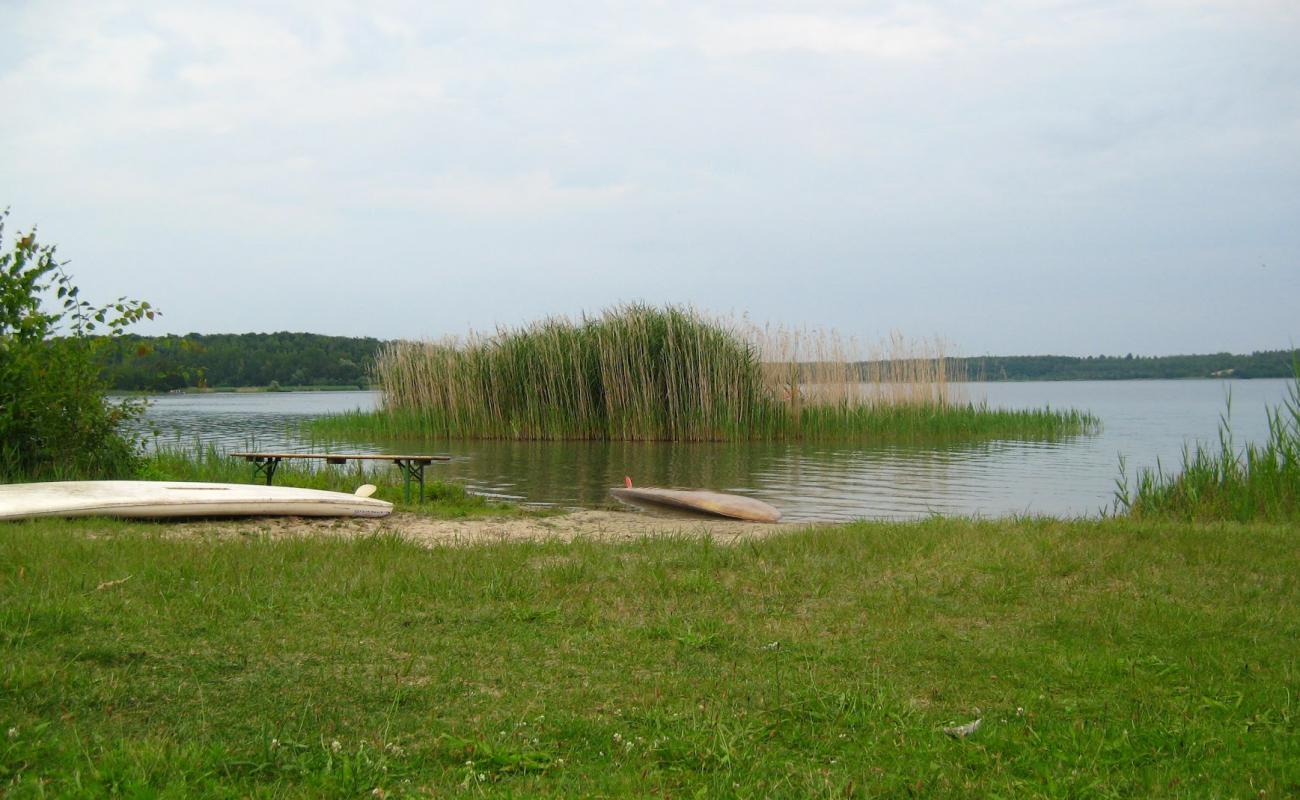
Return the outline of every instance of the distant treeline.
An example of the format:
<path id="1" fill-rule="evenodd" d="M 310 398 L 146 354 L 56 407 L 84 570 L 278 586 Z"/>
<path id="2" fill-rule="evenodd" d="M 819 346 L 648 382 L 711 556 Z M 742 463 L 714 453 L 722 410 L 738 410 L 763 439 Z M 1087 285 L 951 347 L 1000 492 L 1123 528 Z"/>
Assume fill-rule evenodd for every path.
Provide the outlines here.
<path id="1" fill-rule="evenodd" d="M 159 392 L 192 387 L 368 386 L 370 368 L 384 340 L 300 333 L 272 333 L 171 335 L 160 337 L 122 336 L 103 349 L 102 364 L 107 381 L 114 390 Z M 1171 379 L 1228 377 L 1237 378 L 1283 378 L 1292 376 L 1292 351 L 1282 350 L 1236 355 L 1227 353 L 1174 356 L 992 356 L 950 359 L 957 371 L 976 381 Z"/>
<path id="2" fill-rule="evenodd" d="M 368 372 L 381 341 L 377 339 L 329 336 L 305 333 L 278 332 L 273 333 L 169 335 L 161 337 L 121 336 L 103 349 L 101 361 L 106 380 L 114 390 L 162 392 L 189 387 L 368 386 Z"/>
<path id="3" fill-rule="evenodd" d="M 1003 381 L 1112 380 L 1206 378 L 1284 378 L 1292 376 L 1293 351 L 1280 350 L 1238 355 L 1227 353 L 1169 356 L 1100 356 L 1078 357 L 1054 356 L 989 356 L 974 358 L 954 359 L 971 380 Z"/>

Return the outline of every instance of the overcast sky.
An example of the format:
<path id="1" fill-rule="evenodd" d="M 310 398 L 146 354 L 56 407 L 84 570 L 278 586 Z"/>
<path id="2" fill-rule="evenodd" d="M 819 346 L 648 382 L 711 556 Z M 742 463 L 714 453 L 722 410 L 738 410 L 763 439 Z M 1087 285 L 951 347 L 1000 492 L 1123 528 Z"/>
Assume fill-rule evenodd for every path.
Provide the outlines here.
<path id="1" fill-rule="evenodd" d="M 679 304 L 776 323 L 830 327 L 855 338 L 945 336 L 962 354 L 1151 354 L 1278 349 L 1300 344 L 1300 4 L 1294 0 L 861 3 L 611 2 L 19 2 L 0 0 L 0 206 L 12 207 L 8 234 L 36 223 L 91 298 L 142 297 L 165 312 L 139 333 L 299 330 L 333 334 L 423 338 L 600 309 L 628 300 Z"/>

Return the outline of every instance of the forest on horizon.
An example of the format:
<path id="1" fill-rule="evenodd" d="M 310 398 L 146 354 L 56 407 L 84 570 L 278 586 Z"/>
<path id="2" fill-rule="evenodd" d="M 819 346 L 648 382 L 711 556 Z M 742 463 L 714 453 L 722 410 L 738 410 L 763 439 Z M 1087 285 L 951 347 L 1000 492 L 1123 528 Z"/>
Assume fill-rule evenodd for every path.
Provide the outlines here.
<path id="1" fill-rule="evenodd" d="M 164 392 L 192 388 L 302 387 L 369 388 L 369 369 L 384 340 L 367 337 L 347 337 L 295 332 L 167 335 L 150 337 L 134 335 L 121 336 L 102 349 L 101 364 L 106 381 L 114 391 Z M 1120 380 L 1218 378 L 1283 378 L 1292 376 L 1293 350 L 1277 350 L 1238 355 L 1229 353 L 1163 356 L 983 356 L 950 359 L 957 371 L 971 380 L 1001 381 Z"/>

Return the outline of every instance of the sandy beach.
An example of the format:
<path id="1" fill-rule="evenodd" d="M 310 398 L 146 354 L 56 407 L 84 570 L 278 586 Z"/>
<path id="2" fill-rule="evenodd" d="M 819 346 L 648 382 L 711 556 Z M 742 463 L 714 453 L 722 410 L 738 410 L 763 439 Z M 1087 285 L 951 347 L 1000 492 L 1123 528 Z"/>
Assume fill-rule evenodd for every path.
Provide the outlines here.
<path id="1" fill-rule="evenodd" d="M 331 536 L 352 538 L 395 533 L 411 541 L 430 546 L 549 540 L 568 541 L 581 538 L 605 541 L 629 540 L 649 536 L 707 536 L 724 543 L 768 536 L 801 527 L 797 523 L 771 524 L 691 517 L 661 516 L 643 513 L 602 510 L 579 510 L 560 515 L 531 517 L 497 517 L 458 519 L 437 519 L 400 511 L 384 518 L 315 518 L 293 517 L 220 519 L 165 523 L 166 536 L 228 538 L 257 535 L 275 538 Z"/>

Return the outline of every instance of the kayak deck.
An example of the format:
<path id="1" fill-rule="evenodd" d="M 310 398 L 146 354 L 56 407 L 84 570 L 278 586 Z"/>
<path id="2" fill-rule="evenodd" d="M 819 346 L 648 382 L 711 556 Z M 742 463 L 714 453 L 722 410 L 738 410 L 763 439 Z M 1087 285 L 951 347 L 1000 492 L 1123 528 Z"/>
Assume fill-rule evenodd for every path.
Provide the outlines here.
<path id="1" fill-rule="evenodd" d="M 0 485 L 0 521 L 45 517 L 106 516 L 139 518 L 282 515 L 287 516 L 383 517 L 391 513 L 392 504 L 385 501 L 338 492 L 258 485 L 164 481 L 67 481 Z"/>
<path id="2" fill-rule="evenodd" d="M 611 495 L 620 500 L 635 505 L 652 505 L 687 510 L 735 519 L 760 522 L 778 522 L 782 513 L 772 506 L 757 499 L 736 495 L 703 490 L 679 490 L 649 487 L 643 488 L 631 488 L 617 487 L 610 490 Z"/>

